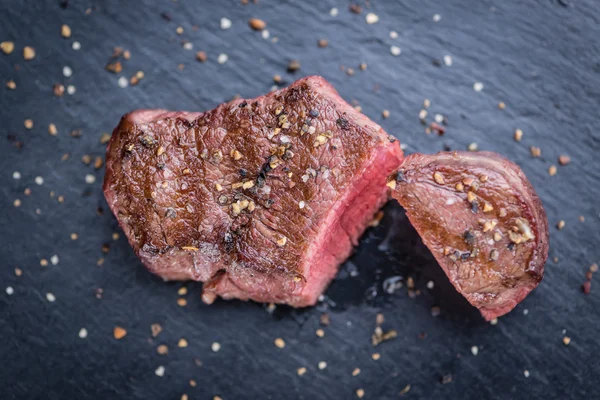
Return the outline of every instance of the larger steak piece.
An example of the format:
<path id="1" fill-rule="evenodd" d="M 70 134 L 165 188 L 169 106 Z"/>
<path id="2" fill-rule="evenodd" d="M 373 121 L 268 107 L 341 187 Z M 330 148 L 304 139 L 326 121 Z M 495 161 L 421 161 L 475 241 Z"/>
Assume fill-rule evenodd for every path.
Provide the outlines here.
<path id="1" fill-rule="evenodd" d="M 405 208 L 408 217 L 455 287 L 473 305 L 479 309 L 484 318 L 490 320 L 509 312 L 533 290 L 541 280 L 548 251 L 548 230 L 547 219 L 541 203 L 530 183 L 517 165 L 494 153 L 451 152 L 432 155 L 412 154 L 404 160 L 399 170 L 391 176 L 388 185 L 393 188 L 393 195 Z"/>
<path id="2" fill-rule="evenodd" d="M 289 87 L 251 100 L 234 100 L 206 113 L 169 112 L 162 110 L 141 110 L 125 115 L 114 132 L 107 151 L 104 191 L 108 202 L 136 253 L 148 269 L 166 279 L 192 279 L 204 282 L 203 299 L 210 304 L 217 296 L 287 304 L 298 307 L 314 304 L 371 220 L 373 215 L 388 199 L 386 177 L 401 163 L 402 155 L 398 142 L 391 138 L 376 124 L 347 104 L 327 82 L 319 77 L 309 77 L 296 82 Z"/>

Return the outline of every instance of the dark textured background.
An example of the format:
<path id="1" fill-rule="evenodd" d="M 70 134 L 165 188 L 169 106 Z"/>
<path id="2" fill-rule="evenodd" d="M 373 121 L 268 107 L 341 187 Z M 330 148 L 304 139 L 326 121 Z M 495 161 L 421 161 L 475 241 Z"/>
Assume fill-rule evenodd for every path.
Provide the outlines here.
<path id="1" fill-rule="evenodd" d="M 405 399 L 473 398 L 534 399 L 599 398 L 600 368 L 598 341 L 600 290 L 584 296 L 580 289 L 590 264 L 599 260 L 600 135 L 597 122 L 600 106 L 600 10 L 595 0 L 477 1 L 371 1 L 360 16 L 350 12 L 346 0 L 327 0 L 319 2 L 262 0 L 243 7 L 238 1 L 72 1 L 64 8 L 59 1 L 0 1 L 0 41 L 13 40 L 17 49 L 10 55 L 0 54 L 1 188 L 0 227 L 0 399 L 128 398 L 193 399 L 287 398 L 322 399 L 356 398 L 355 389 L 364 388 L 366 398 L 395 399 L 408 383 L 412 386 Z M 123 237 L 111 240 L 118 226 L 106 206 L 101 190 L 103 171 L 81 163 L 83 154 L 104 155 L 100 134 L 111 131 L 123 113 L 138 108 L 207 110 L 237 94 L 250 98 L 270 90 L 273 75 L 281 74 L 285 85 L 304 75 L 319 74 L 331 81 L 345 99 L 358 101 L 364 112 L 405 143 L 407 152 L 435 152 L 444 148 L 463 149 L 471 142 L 504 155 L 520 164 L 544 201 L 551 228 L 551 248 L 544 281 L 525 301 L 495 326 L 486 323 L 453 289 L 396 204 L 388 204 L 382 225 L 369 231 L 326 294 L 330 300 L 313 309 L 295 310 L 280 307 L 271 315 L 261 304 L 219 301 L 210 307 L 200 303 L 200 284 L 164 283 L 144 270 Z M 145 77 L 137 87 L 119 88 L 117 76 L 103 69 L 116 45 L 131 51 L 131 59 L 124 62 L 124 77 L 143 69 Z M 446 136 L 426 135 L 417 115 L 425 98 L 432 100 L 428 120 L 437 112 L 449 118 Z M 422 294 L 411 300 L 405 287 L 390 295 L 382 292 L 383 279 L 396 275 L 413 277 Z M 397 329 L 399 337 L 374 348 L 369 344 L 377 312 L 385 313 L 384 330 Z M 266 40 L 246 25 L 250 16 L 266 20 L 272 39 Z M 561 153 L 570 155 L 573 161 L 551 178 L 547 171 Z M 75 84 L 77 93 L 58 98 L 52 94 L 53 83 Z M 328 309 L 331 320 L 323 339 L 315 336 L 321 312 Z M 25 63 L 21 51 L 26 44 L 36 48 L 37 58 Z M 177 306 L 177 289 L 188 286 L 187 307 Z M 111 333 L 116 325 L 126 328 L 129 335 L 117 342 Z M 300 72 L 286 73 L 287 62 L 295 58 L 301 62 Z M 151 341 L 150 324 L 161 323 L 164 332 Z M 365 23 L 366 11 L 375 12 L 381 20 L 372 26 Z M 57 255 L 59 264 L 40 267 L 40 259 Z M 70 40 L 59 36 L 63 22 L 73 28 Z M 203 64 L 194 59 L 196 50 L 206 50 L 209 60 Z M 453 56 L 453 66 L 434 64 L 446 54 Z M 533 159 L 528 146 L 541 146 L 542 158 Z M 517 126 L 525 131 L 522 142 L 514 142 L 513 133 Z M 221 16 L 234 22 L 230 30 L 220 30 Z M 276 337 L 284 338 L 288 346 L 280 350 L 272 344 Z M 169 355 L 156 354 L 157 344 L 168 344 Z M 55 123 L 59 132 L 55 138 L 47 133 L 48 123 Z M 389 54 L 392 43 L 403 49 L 399 58 Z M 316 43 L 319 38 L 329 39 L 329 48 L 319 49 Z M 222 66 L 215 61 L 221 51 L 230 57 Z M 354 77 L 341 72 L 340 65 L 355 68 Z M 74 76 L 63 78 L 62 66 L 71 66 Z M 194 43 L 192 52 L 181 47 L 183 38 Z M 84 183 L 88 172 L 98 177 L 93 185 Z M 4 82 L 14 79 L 18 89 L 6 90 Z M 433 305 L 441 306 L 441 316 L 431 317 Z M 181 336 L 190 342 L 187 348 L 176 347 Z M 167 369 L 163 378 L 154 373 L 159 364 Z M 23 128 L 26 118 L 34 119 L 33 130 Z M 221 352 L 210 351 L 214 340 L 222 344 Z M 485 84 L 482 92 L 472 90 L 476 80 Z M 85 340 L 77 336 L 82 326 L 90 333 Z M 554 228 L 561 218 L 567 222 L 562 232 Z M 328 15 L 332 6 L 340 9 L 337 18 Z M 48 291 L 56 295 L 54 304 L 45 300 Z M 73 129 L 82 129 L 81 138 L 70 137 Z M 316 365 L 324 359 L 329 365 L 322 372 Z M 72 41 L 80 41 L 82 50 L 73 51 Z M 388 120 L 381 117 L 383 108 L 392 111 Z M 102 254 L 102 244 L 110 243 L 110 253 Z M 565 334 L 573 339 L 569 346 L 561 343 Z M 40 187 L 33 181 L 38 175 L 46 180 Z M 62 205 L 49 192 L 66 197 Z M 363 371 L 356 378 L 350 375 L 356 366 Z M 443 385 L 440 378 L 452 375 L 452 382 Z M 297 376 L 298 367 L 307 367 L 305 376 Z M 182 36 L 175 35 L 177 25 L 186 29 Z M 360 62 L 369 63 L 366 72 L 358 69 Z M 382 353 L 378 362 L 370 358 L 373 352 Z M 430 279 L 436 283 L 432 291 L 425 287 Z M 480 347 L 477 357 L 470 352 L 473 345 Z M 507 104 L 503 112 L 496 106 L 501 100 Z M 69 239 L 72 232 L 80 234 L 77 242 Z M 104 290 L 102 299 L 96 297 L 97 287 Z M 391 29 L 400 35 L 390 40 Z M 160 16 L 167 11 L 172 22 Z"/>

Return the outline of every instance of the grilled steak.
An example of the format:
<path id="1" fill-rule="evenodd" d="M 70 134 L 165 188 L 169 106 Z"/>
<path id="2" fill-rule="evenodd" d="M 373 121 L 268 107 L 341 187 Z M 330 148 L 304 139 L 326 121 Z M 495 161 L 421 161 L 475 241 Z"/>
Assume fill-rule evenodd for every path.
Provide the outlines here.
<path id="1" fill-rule="evenodd" d="M 541 280 L 548 251 L 548 228 L 546 216 L 541 203 L 529 182 L 518 166 L 494 153 L 452 152 L 433 155 L 414 154 L 405 158 L 398 172 L 391 175 L 387 185 L 393 188 L 393 195 L 405 208 L 408 217 L 455 287 L 473 305 L 479 309 L 484 318 L 490 320 L 509 312 L 533 290 Z"/>
<path id="2" fill-rule="evenodd" d="M 326 81 L 319 77 L 309 77 L 296 82 L 289 87 L 251 100 L 234 100 L 206 113 L 169 112 L 162 110 L 141 110 L 125 115 L 114 132 L 107 151 L 104 191 L 107 201 L 136 253 L 148 269 L 166 279 L 191 279 L 205 282 L 202 299 L 210 304 L 217 296 L 289 304 L 296 307 L 312 305 L 336 273 L 338 265 L 346 259 L 374 214 L 388 199 L 386 177 L 401 163 L 402 153 L 398 143 L 373 122 L 346 103 Z"/>

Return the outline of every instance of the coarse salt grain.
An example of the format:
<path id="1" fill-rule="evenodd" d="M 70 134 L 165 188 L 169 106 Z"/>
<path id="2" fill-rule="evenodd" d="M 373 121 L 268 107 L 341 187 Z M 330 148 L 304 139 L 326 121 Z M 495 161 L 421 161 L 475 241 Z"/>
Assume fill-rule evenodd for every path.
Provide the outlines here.
<path id="1" fill-rule="evenodd" d="M 83 339 L 87 337 L 88 333 L 86 328 L 81 328 L 78 334 L 79 338 Z"/>
<path id="2" fill-rule="evenodd" d="M 389 35 L 391 39 L 395 39 L 398 38 L 398 33 L 395 31 L 390 31 Z"/>
<path id="3" fill-rule="evenodd" d="M 38 185 L 42 185 L 44 182 L 44 181 L 43 177 L 39 176 L 38 175 L 35 179 L 35 183 Z"/>
<path id="4" fill-rule="evenodd" d="M 433 21 L 435 22 L 439 22 L 441 19 L 441 15 L 439 14 L 434 14 L 433 17 Z"/>
<path id="5" fill-rule="evenodd" d="M 46 294 L 46 298 L 48 302 L 53 302 L 57 299 L 56 298 L 54 294 L 49 292 L 49 293 Z"/>
<path id="6" fill-rule="evenodd" d="M 85 182 L 89 184 L 93 184 L 96 180 L 96 178 L 95 176 L 91 174 L 87 174 L 85 177 Z"/>
<path id="7" fill-rule="evenodd" d="M 186 50 L 192 50 L 193 48 L 193 44 L 190 42 L 186 42 L 185 44 L 184 42 L 183 48 Z"/>
<path id="8" fill-rule="evenodd" d="M 477 92 L 481 92 L 482 91 L 484 86 L 483 83 L 479 82 L 475 82 L 473 85 L 473 89 Z"/>
<path id="9" fill-rule="evenodd" d="M 21 179 L 21 175 L 20 172 L 16 171 L 14 171 L 12 177 L 16 180 Z"/>
<path id="10" fill-rule="evenodd" d="M 401 54 L 401 50 L 400 47 L 396 46 L 391 46 L 390 49 L 390 53 L 395 56 L 399 56 Z"/>
<path id="11" fill-rule="evenodd" d="M 427 288 L 431 290 L 432 289 L 434 288 L 434 282 L 432 281 L 428 281 L 427 284 Z"/>
<path id="12" fill-rule="evenodd" d="M 452 66 L 453 62 L 453 60 L 451 56 L 449 55 L 444 55 L 443 58 L 444 64 L 447 66 Z"/>
<path id="13" fill-rule="evenodd" d="M 165 373 L 165 367 L 161 365 L 155 370 L 155 374 L 160 377 L 163 377 Z"/>
<path id="14" fill-rule="evenodd" d="M 369 24 L 374 24 L 378 22 L 379 21 L 379 17 L 376 14 L 372 13 L 368 13 L 365 18 L 368 25 Z"/>
<path id="15" fill-rule="evenodd" d="M 59 258 L 56 254 L 52 256 L 51 255 L 50 261 L 52 264 L 53 265 L 57 265 L 59 262 Z"/>
<path id="16" fill-rule="evenodd" d="M 305 207 L 305 203 L 304 201 L 300 201 L 298 204 L 300 209 L 303 209 Z"/>
<path id="17" fill-rule="evenodd" d="M 261 33 L 262 38 L 266 40 L 270 38 L 270 32 L 266 29 L 264 29 Z"/>
<path id="18" fill-rule="evenodd" d="M 330 16 L 335 17 L 337 16 L 339 12 L 338 8 L 335 8 L 335 7 L 330 10 Z"/>
<path id="19" fill-rule="evenodd" d="M 471 353 L 474 355 L 472 356 L 477 356 L 479 350 L 477 346 L 472 346 L 471 349 Z"/>
<path id="20" fill-rule="evenodd" d="M 443 122 L 444 116 L 440 114 L 436 114 L 434 118 L 436 120 L 434 121 L 438 123 L 438 124 Z"/>
<path id="21" fill-rule="evenodd" d="M 118 86 L 122 88 L 126 88 L 129 84 L 129 82 L 127 78 L 123 76 L 118 79 Z"/>
<path id="22" fill-rule="evenodd" d="M 325 369 L 327 367 L 327 363 L 324 361 L 320 361 L 318 364 L 318 368 L 321 370 Z"/>
<path id="23" fill-rule="evenodd" d="M 217 342 L 213 342 L 211 346 L 211 350 L 214 352 L 218 352 L 221 348 L 221 345 Z"/>
<path id="24" fill-rule="evenodd" d="M 523 372 L 525 377 L 528 378 L 530 376 L 530 372 L 528 370 L 524 370 L 524 372 Z"/>
<path id="25" fill-rule="evenodd" d="M 62 71 L 64 76 L 68 78 L 69 77 L 71 77 L 73 73 L 72 69 L 68 66 L 64 66 Z"/>
<path id="26" fill-rule="evenodd" d="M 217 59 L 217 61 L 219 64 L 223 64 L 227 62 L 228 60 L 228 55 L 224 53 L 220 53 Z"/>
<path id="27" fill-rule="evenodd" d="M 80 50 L 81 49 L 81 45 L 80 42 L 76 41 L 74 41 L 72 45 L 72 49 L 76 51 Z"/>
<path id="28" fill-rule="evenodd" d="M 9 286 L 7 287 L 6 288 L 6 292 L 8 295 L 12 295 L 14 292 L 14 291 L 13 287 Z"/>
<path id="29" fill-rule="evenodd" d="M 67 92 L 70 96 L 71 95 L 75 94 L 76 90 L 76 87 L 73 85 L 68 85 L 67 88 Z"/>
<path id="30" fill-rule="evenodd" d="M 231 28 L 232 22 L 232 21 L 227 18 L 221 18 L 220 23 L 220 27 L 225 30 Z"/>

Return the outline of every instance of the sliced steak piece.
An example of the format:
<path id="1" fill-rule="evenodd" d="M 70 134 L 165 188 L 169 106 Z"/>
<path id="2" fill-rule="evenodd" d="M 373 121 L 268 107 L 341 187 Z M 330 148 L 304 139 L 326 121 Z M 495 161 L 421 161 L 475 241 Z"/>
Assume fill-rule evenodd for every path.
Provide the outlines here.
<path id="1" fill-rule="evenodd" d="M 473 305 L 479 309 L 484 318 L 490 320 L 509 312 L 533 290 L 541 280 L 548 251 L 548 228 L 546 216 L 541 203 L 533 188 L 517 165 L 494 153 L 451 152 L 432 155 L 414 154 L 406 157 L 397 173 L 391 174 L 388 184 L 393 190 L 393 195 L 405 209 L 408 217 L 455 287 Z"/>
<path id="2" fill-rule="evenodd" d="M 210 304 L 217 296 L 287 304 L 298 307 L 313 305 L 335 274 L 339 264 L 345 260 L 376 212 L 388 199 L 386 178 L 401 162 L 402 152 L 397 141 L 390 137 L 376 124 L 347 104 L 325 80 L 319 77 L 309 77 L 298 81 L 289 87 L 251 100 L 234 100 L 206 113 L 169 112 L 162 110 L 135 111 L 123 117 L 113 134 L 107 150 L 104 192 L 108 202 L 136 253 L 148 269 L 165 279 L 204 281 L 203 299 Z"/>

